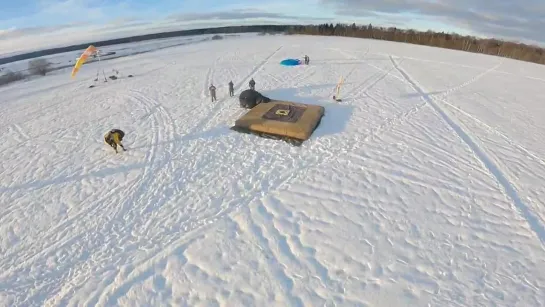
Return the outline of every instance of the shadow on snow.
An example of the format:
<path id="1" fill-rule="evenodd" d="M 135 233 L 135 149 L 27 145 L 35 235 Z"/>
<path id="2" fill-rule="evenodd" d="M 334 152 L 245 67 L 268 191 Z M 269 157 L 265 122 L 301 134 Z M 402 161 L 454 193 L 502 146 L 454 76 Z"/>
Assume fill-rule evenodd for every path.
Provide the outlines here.
<path id="1" fill-rule="evenodd" d="M 301 96 L 300 93 L 313 90 L 329 90 L 337 84 L 326 85 L 306 86 L 295 88 L 284 88 L 259 91 L 264 95 L 274 100 L 282 100 L 306 104 L 319 105 L 325 107 L 325 113 L 319 125 L 310 138 L 314 138 L 338 134 L 344 132 L 354 110 L 354 106 L 332 101 L 327 101 L 326 98 L 317 96 Z M 170 140 L 153 144 L 156 146 L 162 146 L 173 143 L 180 142 L 189 142 L 197 140 L 202 140 L 209 141 L 230 135 L 234 135 L 236 132 L 232 131 L 229 125 L 221 124 L 208 130 L 177 136 Z M 130 149 L 140 149 L 150 147 L 146 144 L 130 147 Z"/>
<path id="2" fill-rule="evenodd" d="M 311 139 L 324 136 L 338 134 L 344 132 L 349 121 L 354 111 L 354 106 L 333 101 L 331 97 L 324 98 L 323 96 L 311 96 L 299 95 L 312 90 L 330 90 L 337 84 L 332 84 L 330 85 L 324 85 L 304 86 L 296 88 L 282 88 L 270 90 L 265 90 L 261 91 L 262 94 L 274 100 L 284 100 L 299 103 L 324 106 L 325 110 L 325 113 L 319 125 L 312 135 Z"/>

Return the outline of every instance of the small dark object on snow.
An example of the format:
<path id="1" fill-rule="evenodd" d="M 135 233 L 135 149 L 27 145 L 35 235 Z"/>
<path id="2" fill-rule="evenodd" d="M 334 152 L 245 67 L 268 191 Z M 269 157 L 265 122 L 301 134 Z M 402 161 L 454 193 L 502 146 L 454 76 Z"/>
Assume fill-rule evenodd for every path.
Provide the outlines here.
<path id="1" fill-rule="evenodd" d="M 271 99 L 252 89 L 247 89 L 240 94 L 239 97 L 240 106 L 243 108 L 250 109 L 261 103 L 267 103 L 271 101 Z"/>
<path id="2" fill-rule="evenodd" d="M 108 77 L 112 80 L 114 80 L 119 79 L 116 77 L 118 76 L 112 75 Z"/>
<path id="3" fill-rule="evenodd" d="M 130 78 L 134 76 L 131 74 L 127 76 Z"/>

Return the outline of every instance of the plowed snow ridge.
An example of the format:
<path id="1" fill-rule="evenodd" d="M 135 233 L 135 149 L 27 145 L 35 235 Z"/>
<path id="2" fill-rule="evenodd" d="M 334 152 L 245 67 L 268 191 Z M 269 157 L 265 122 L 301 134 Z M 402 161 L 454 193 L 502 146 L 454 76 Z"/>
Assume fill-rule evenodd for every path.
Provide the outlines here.
<path id="1" fill-rule="evenodd" d="M 108 61 L 124 74 L 135 75 L 87 88 L 95 74 L 93 63 L 85 67 L 75 82 L 66 77 L 66 71 L 0 88 L 0 126 L 2 130 L 0 177 L 0 306 L 528 306 L 545 306 L 545 161 L 545 130 L 542 85 L 545 73 L 541 67 L 508 59 L 390 42 L 332 37 L 243 35 L 222 40 L 180 45 Z M 239 108 L 237 97 L 229 97 L 227 83 L 232 80 L 238 95 L 254 77 L 257 90 L 271 98 L 323 105 L 327 113 L 312 137 L 300 147 L 228 130 L 235 120 L 246 111 Z M 127 151 L 116 155 L 102 140 L 103 134 L 113 127 L 124 129 Z M 285 67 L 278 64 L 283 58 L 310 56 L 310 66 Z M 345 77 L 340 104 L 330 99 L 340 75 Z M 207 87 L 216 85 L 218 101 L 211 103 Z M 142 47 L 133 43 L 134 54 Z"/>

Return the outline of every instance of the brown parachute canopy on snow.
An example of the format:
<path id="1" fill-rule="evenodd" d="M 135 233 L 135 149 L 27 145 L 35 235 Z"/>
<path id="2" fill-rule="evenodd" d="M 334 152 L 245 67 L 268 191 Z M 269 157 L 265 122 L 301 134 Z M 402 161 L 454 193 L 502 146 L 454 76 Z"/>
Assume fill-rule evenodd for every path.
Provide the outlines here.
<path id="1" fill-rule="evenodd" d="M 257 105 L 236 121 L 232 129 L 236 131 L 254 134 L 264 137 L 279 139 L 286 141 L 294 145 L 301 145 L 304 141 L 309 139 L 312 134 L 319 124 L 325 112 L 324 107 L 316 105 L 302 104 L 293 102 L 272 100 L 267 103 L 261 103 Z"/>

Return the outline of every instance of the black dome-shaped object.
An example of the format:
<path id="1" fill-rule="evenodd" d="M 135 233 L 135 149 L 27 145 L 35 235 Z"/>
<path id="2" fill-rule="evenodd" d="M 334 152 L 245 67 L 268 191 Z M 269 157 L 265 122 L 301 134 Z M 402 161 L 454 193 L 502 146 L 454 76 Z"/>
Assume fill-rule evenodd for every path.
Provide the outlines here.
<path id="1" fill-rule="evenodd" d="M 252 89 L 247 89 L 240 94 L 239 97 L 240 107 L 250 109 L 261 103 L 267 103 L 271 101 L 271 99 Z"/>

